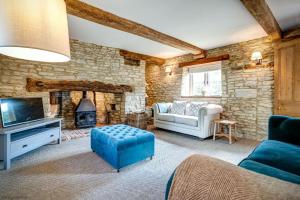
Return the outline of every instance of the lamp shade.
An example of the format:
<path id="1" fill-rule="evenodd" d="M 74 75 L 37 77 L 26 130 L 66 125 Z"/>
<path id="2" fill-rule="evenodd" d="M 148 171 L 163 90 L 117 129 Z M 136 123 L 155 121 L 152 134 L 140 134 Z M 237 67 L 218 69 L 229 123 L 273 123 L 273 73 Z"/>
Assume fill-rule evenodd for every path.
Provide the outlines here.
<path id="1" fill-rule="evenodd" d="M 68 28 L 66 8 L 64 0 L 0 0 L 0 53 L 9 56 L 27 60 L 50 62 L 66 62 L 70 60 L 70 52 Z"/>
<path id="2" fill-rule="evenodd" d="M 253 52 L 251 56 L 251 60 L 261 60 L 262 59 L 262 55 L 261 52 L 257 51 L 255 52 Z"/>

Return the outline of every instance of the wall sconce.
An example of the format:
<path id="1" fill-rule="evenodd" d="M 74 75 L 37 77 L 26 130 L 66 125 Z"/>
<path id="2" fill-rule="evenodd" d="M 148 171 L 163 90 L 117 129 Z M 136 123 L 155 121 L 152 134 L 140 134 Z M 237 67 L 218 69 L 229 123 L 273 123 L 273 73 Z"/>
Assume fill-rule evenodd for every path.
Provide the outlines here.
<path id="1" fill-rule="evenodd" d="M 170 75 L 172 75 L 172 67 L 170 66 L 166 66 L 165 71 L 167 73 Z"/>
<path id="2" fill-rule="evenodd" d="M 251 60 L 254 61 L 256 61 L 256 65 L 258 65 L 262 64 L 262 56 L 261 52 L 257 51 L 255 52 L 253 52 L 251 56 Z"/>

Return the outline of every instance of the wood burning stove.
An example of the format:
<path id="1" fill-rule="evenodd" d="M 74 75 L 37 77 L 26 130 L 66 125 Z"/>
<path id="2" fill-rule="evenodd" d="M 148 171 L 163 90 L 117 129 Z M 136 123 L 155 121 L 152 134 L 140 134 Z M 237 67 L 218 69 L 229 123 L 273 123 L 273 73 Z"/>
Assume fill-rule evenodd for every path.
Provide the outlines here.
<path id="1" fill-rule="evenodd" d="M 83 91 L 83 96 L 78 105 L 75 111 L 75 123 L 77 128 L 94 127 L 96 124 L 96 108 L 94 104 L 91 100 L 87 98 L 87 92 L 85 91 Z"/>

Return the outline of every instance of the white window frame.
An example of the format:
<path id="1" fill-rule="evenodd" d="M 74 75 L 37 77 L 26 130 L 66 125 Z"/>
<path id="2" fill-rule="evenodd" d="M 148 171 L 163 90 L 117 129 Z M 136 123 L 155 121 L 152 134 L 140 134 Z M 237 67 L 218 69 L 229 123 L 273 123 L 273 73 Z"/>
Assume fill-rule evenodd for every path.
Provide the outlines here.
<path id="1" fill-rule="evenodd" d="M 222 71 L 221 66 L 222 62 L 220 61 L 216 61 L 218 62 L 214 62 L 206 64 L 194 65 L 193 67 L 189 68 L 188 67 L 188 71 L 189 87 L 188 96 L 181 95 L 184 97 L 220 97 L 222 96 Z M 206 72 L 213 71 L 216 70 L 221 70 L 221 94 L 219 95 L 210 96 L 198 95 L 194 95 L 192 94 L 193 90 L 193 78 L 192 74 L 195 73 L 201 73 Z M 207 78 L 206 79 L 207 81 Z"/>

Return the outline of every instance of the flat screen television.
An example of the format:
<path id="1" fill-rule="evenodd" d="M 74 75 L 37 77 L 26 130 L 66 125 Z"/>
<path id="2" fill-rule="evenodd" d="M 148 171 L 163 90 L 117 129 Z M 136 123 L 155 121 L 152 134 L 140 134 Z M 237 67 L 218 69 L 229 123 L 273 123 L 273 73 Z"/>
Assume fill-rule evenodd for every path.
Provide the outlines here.
<path id="1" fill-rule="evenodd" d="M 42 98 L 0 98 L 0 103 L 2 123 L 3 127 L 6 127 L 24 123 L 37 120 L 44 118 L 44 112 Z"/>

